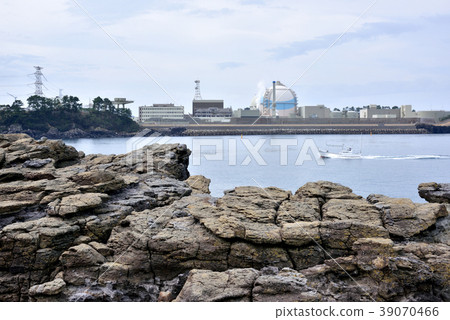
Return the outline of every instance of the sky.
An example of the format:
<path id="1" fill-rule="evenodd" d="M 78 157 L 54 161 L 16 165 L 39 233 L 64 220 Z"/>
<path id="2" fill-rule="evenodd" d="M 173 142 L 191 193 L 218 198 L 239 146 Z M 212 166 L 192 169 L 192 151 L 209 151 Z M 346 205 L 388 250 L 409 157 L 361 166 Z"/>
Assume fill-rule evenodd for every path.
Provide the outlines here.
<path id="1" fill-rule="evenodd" d="M 135 115 L 139 106 L 157 103 L 172 103 L 185 106 L 185 112 L 191 112 L 195 80 L 200 79 L 202 99 L 223 99 L 226 107 L 248 107 L 254 97 L 276 80 L 295 90 L 299 106 L 323 104 L 331 108 L 375 104 L 392 106 L 410 104 L 417 110 L 450 110 L 450 2 L 446 0 L 359 0 L 304 0 L 300 1 L 284 0 L 271 1 L 259 0 L 189 0 L 138 0 L 132 1 L 110 0 L 1 0 L 0 5 L 0 104 L 11 104 L 15 96 L 24 101 L 34 92 L 34 65 L 43 67 L 45 96 L 54 98 L 61 88 L 63 94 L 78 96 L 85 105 L 98 96 L 111 98 L 122 97 L 136 101 L 130 106 Z"/>

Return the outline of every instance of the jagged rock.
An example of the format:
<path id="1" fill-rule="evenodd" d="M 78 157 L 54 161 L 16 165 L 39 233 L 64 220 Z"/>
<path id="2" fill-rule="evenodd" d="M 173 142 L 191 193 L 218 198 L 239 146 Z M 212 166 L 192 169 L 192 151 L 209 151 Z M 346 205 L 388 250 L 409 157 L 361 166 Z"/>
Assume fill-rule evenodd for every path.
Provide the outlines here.
<path id="1" fill-rule="evenodd" d="M 115 252 L 110 248 L 105 245 L 106 244 L 96 242 L 94 241 L 95 242 L 90 242 L 89 245 L 102 255 L 106 257 L 109 256 L 110 256 Z"/>
<path id="2" fill-rule="evenodd" d="M 363 199 L 353 200 L 354 199 L 349 200 L 347 199 L 343 200 L 339 199 L 332 199 L 323 205 L 322 210 L 322 221 L 356 220 L 360 222 L 373 224 L 374 225 L 382 226 L 381 215 L 380 213 L 374 205 Z"/>
<path id="3" fill-rule="evenodd" d="M 81 192 L 94 192 L 107 193 L 121 189 L 125 186 L 124 180 L 119 176 L 111 172 L 105 171 L 89 171 L 85 172 L 79 173 L 70 177 L 69 179 L 74 182 L 78 185 Z"/>
<path id="4" fill-rule="evenodd" d="M 167 205 L 171 203 L 176 199 L 179 199 L 185 196 L 189 196 L 192 191 L 185 183 L 171 178 L 165 178 L 161 179 L 156 179 L 154 180 L 150 179 L 145 181 L 146 188 L 144 188 L 144 195 L 150 198 L 155 200 L 159 206 Z"/>
<path id="5" fill-rule="evenodd" d="M 290 193 L 277 188 L 238 187 L 233 190 L 228 192 L 222 198 L 218 199 L 215 206 L 207 202 L 200 202 L 189 205 L 189 212 L 206 227 L 218 236 L 226 239 L 237 238 L 249 241 L 255 243 L 265 243 L 276 244 L 281 242 L 280 227 L 275 222 L 277 214 L 277 210 L 281 202 L 289 198 Z"/>
<path id="6" fill-rule="evenodd" d="M 321 220 L 321 214 L 319 200 L 316 198 L 304 198 L 299 201 L 299 200 L 284 201 L 278 210 L 277 224 L 290 223 L 300 221 L 309 221 L 309 222 Z"/>
<path id="7" fill-rule="evenodd" d="M 147 145 L 140 149 L 131 151 L 130 153 L 124 155 L 120 155 L 116 157 L 112 166 L 115 172 L 125 172 L 146 173 L 157 172 L 166 174 L 176 179 L 183 180 L 187 179 L 189 175 L 187 168 L 189 161 L 189 156 L 191 152 L 184 144 L 150 144 L 152 145 Z"/>
<path id="8" fill-rule="evenodd" d="M 364 270 L 379 270 L 385 268 L 389 263 L 389 257 L 394 255 L 394 251 L 393 248 L 394 244 L 392 240 L 383 238 L 363 238 L 358 240 L 353 243 L 353 250 L 357 252 L 356 262 L 359 267 Z"/>
<path id="9" fill-rule="evenodd" d="M 3 148 L 0 147 L 0 169 L 2 168 L 5 162 L 5 150 L 4 152 Z"/>
<path id="10" fill-rule="evenodd" d="M 128 279 L 129 267 L 120 263 L 114 262 L 105 262 L 100 268 L 98 281 L 100 284 L 113 283 L 125 283 Z"/>
<path id="11" fill-rule="evenodd" d="M 28 160 L 35 159 L 46 159 L 50 158 L 54 160 L 56 164 L 58 164 L 69 161 L 78 160 L 79 158 L 78 152 L 73 147 L 65 145 L 61 140 L 55 140 L 37 141 L 31 138 L 27 135 L 1 135 L 0 140 L 2 142 L 2 146 L 6 152 L 6 159 L 5 164 L 6 166 L 18 163 L 23 163 Z"/>
<path id="12" fill-rule="evenodd" d="M 40 295 L 49 296 L 56 295 L 60 294 L 63 290 L 65 288 L 66 284 L 62 279 L 59 278 L 55 279 L 55 280 L 41 284 L 33 286 L 29 289 L 29 295 L 32 296 L 36 296 Z"/>
<path id="13" fill-rule="evenodd" d="M 86 244 L 81 244 L 70 248 L 61 255 L 60 260 L 63 266 L 68 268 L 77 267 L 87 267 L 91 266 L 100 265 L 105 261 L 105 257 L 103 256 L 92 247 Z"/>
<path id="14" fill-rule="evenodd" d="M 373 203 L 381 212 L 384 226 L 388 229 L 391 235 L 405 238 L 409 238 L 426 230 L 435 224 L 438 218 L 449 215 L 444 204 L 415 204 L 409 199 L 397 198 L 381 197 L 373 195 L 369 195 L 368 200 Z"/>
<path id="15" fill-rule="evenodd" d="M 158 298 L 158 302 L 169 302 L 173 300 L 173 297 L 171 292 L 160 291 Z"/>
<path id="16" fill-rule="evenodd" d="M 60 200 L 57 200 L 49 204 L 47 211 L 50 215 L 58 215 L 63 217 L 74 214 L 86 211 L 97 207 L 102 204 L 104 199 L 108 197 L 106 194 L 96 193 L 87 193 L 81 194 L 73 195 L 65 197 Z"/>
<path id="17" fill-rule="evenodd" d="M 250 301 L 252 294 L 253 284 L 260 273 L 254 269 L 233 269 L 222 272 L 214 272 L 207 270 L 202 270 L 192 269 L 189 275 L 186 283 L 175 301 L 179 302 L 210 301 L 208 302 L 231 301 Z"/>
<path id="18" fill-rule="evenodd" d="M 0 183 L 10 182 L 13 181 L 22 180 L 25 178 L 23 173 L 19 170 L 14 168 L 7 168 L 9 169 L 4 169 L 0 171 Z"/>
<path id="19" fill-rule="evenodd" d="M 350 250 L 352 247 L 354 242 L 361 238 L 388 238 L 390 233 L 383 227 L 370 224 L 361 223 L 356 221 L 348 220 L 349 221 L 335 222 L 322 222 L 319 231 L 323 246 L 327 248 L 345 250 Z"/>
<path id="20" fill-rule="evenodd" d="M 208 195 L 208 179 L 194 176 L 185 181 L 179 181 L 189 177 L 187 166 L 190 152 L 184 145 L 155 145 L 124 155 L 84 155 L 59 142 L 43 139 L 36 141 L 25 135 L 0 135 L 0 229 L 0 295 L 0 301 L 160 301 L 283 301 L 439 301 L 450 301 L 450 261 L 447 212 L 443 204 L 415 204 L 404 199 L 394 199 L 380 195 L 370 195 L 366 201 L 346 187 L 326 181 L 309 183 L 299 188 L 295 194 L 277 188 L 237 187 L 218 199 Z M 431 197 L 442 191 L 432 184 L 420 187 Z M 46 217 L 45 208 L 63 215 Z"/>
<path id="21" fill-rule="evenodd" d="M 293 265 L 296 270 L 300 270 L 306 268 L 307 268 L 323 263 L 325 259 L 325 257 L 329 258 L 325 253 L 323 249 L 316 244 L 311 244 L 313 245 L 297 248 L 291 248 L 287 249 L 287 250 L 292 261 Z"/>
<path id="22" fill-rule="evenodd" d="M 331 199 L 360 199 L 363 197 L 354 194 L 350 188 L 343 186 L 339 184 L 327 181 L 320 181 L 316 182 L 310 182 L 299 188 L 294 194 L 293 199 L 312 198 L 318 198 L 323 203 Z"/>
<path id="23" fill-rule="evenodd" d="M 46 159 L 38 159 L 28 160 L 23 163 L 22 167 L 27 168 L 41 168 L 46 165 L 52 162 L 52 159 L 48 158 Z"/>
<path id="24" fill-rule="evenodd" d="M 20 210 L 24 207 L 26 207 L 34 204 L 34 202 L 32 201 L 10 201 L 6 200 L 1 202 L 0 203 L 0 215 L 5 214 L 10 214 L 16 212 Z"/>
<path id="25" fill-rule="evenodd" d="M 281 232 L 281 237 L 284 243 L 294 246 L 301 247 L 306 245 L 320 243 L 321 239 L 319 230 L 320 226 L 320 222 L 297 222 L 293 223 L 288 223 L 283 225 Z"/>
<path id="26" fill-rule="evenodd" d="M 433 182 L 429 183 L 421 183 L 418 187 L 419 195 L 423 198 L 429 202 L 436 203 L 450 203 L 450 183 L 438 183 Z"/>
<path id="27" fill-rule="evenodd" d="M 443 299 L 445 301 L 450 301 L 450 272 L 449 268 L 450 264 L 450 246 L 448 245 L 438 243 L 434 244 L 425 243 L 411 242 L 412 243 L 401 244 L 393 248 L 406 256 L 411 254 L 423 261 L 430 266 L 433 273 L 433 277 L 435 282 L 443 287 L 441 294 L 444 294 Z"/>
<path id="28" fill-rule="evenodd" d="M 254 284 L 254 287 L 252 291 L 253 301 L 258 302 L 316 302 L 321 300 L 322 296 L 314 289 L 307 285 L 307 279 L 300 273 L 288 268 L 284 268 L 279 273 L 272 275 L 262 275 L 257 278 Z"/>
<path id="29" fill-rule="evenodd" d="M 54 218 L 42 218 L 37 220 L 20 223 L 16 223 L 6 226 L 0 232 L 0 270 L 7 270 L 10 278 L 15 279 L 12 286 L 3 293 L 18 294 L 22 299 L 27 300 L 29 287 L 41 283 L 49 281 L 49 276 L 53 269 L 57 266 L 59 257 L 63 250 L 67 249 L 78 235 L 80 228 L 75 225 L 70 225 L 64 222 Z M 23 279 L 19 281 L 16 279 Z"/>
<path id="30" fill-rule="evenodd" d="M 259 245 L 242 242 L 236 242 L 231 244 L 231 246 L 228 257 L 228 268 L 251 268 L 260 269 L 268 265 L 282 268 L 287 267 L 292 268 L 293 266 L 288 253 L 285 248 L 275 247 L 266 247 L 262 245 Z"/>
<path id="31" fill-rule="evenodd" d="M 159 270 L 158 275 L 164 279 L 168 279 L 186 271 L 195 268 L 218 270 L 226 270 L 227 266 L 227 255 L 231 244 L 211 234 L 191 217 L 174 218 L 159 232 L 148 241 L 148 245 L 151 255 L 151 264 L 153 270 Z"/>
<path id="32" fill-rule="evenodd" d="M 210 192 L 209 187 L 211 180 L 201 175 L 194 175 L 196 176 L 191 176 L 185 181 L 188 185 L 193 191 L 192 191 L 195 195 L 196 193 L 203 194 L 209 194 Z"/>

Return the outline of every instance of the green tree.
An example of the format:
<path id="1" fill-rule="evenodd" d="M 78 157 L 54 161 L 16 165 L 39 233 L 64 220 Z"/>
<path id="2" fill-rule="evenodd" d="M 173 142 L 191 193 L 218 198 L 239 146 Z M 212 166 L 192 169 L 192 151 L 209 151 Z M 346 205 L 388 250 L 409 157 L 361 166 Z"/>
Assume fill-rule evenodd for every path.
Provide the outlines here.
<path id="1" fill-rule="evenodd" d="M 67 96 L 67 95 L 62 98 L 61 106 L 63 110 L 73 112 L 78 112 L 81 108 L 82 104 L 80 103 L 79 102 L 79 98 L 77 97 L 71 96 Z"/>
<path id="2" fill-rule="evenodd" d="M 104 100 L 103 111 L 109 111 L 113 113 L 114 113 L 115 109 L 115 107 L 110 99 L 106 98 Z"/>
<path id="3" fill-rule="evenodd" d="M 93 101 L 93 109 L 96 111 L 100 111 L 103 107 L 104 103 L 103 99 L 100 96 L 96 97 Z"/>
<path id="4" fill-rule="evenodd" d="M 30 96 L 27 100 L 28 104 L 28 106 L 31 110 L 45 112 L 43 113 L 54 110 L 54 102 L 52 99 L 44 97 L 37 95 L 32 95 L 34 96 Z"/>

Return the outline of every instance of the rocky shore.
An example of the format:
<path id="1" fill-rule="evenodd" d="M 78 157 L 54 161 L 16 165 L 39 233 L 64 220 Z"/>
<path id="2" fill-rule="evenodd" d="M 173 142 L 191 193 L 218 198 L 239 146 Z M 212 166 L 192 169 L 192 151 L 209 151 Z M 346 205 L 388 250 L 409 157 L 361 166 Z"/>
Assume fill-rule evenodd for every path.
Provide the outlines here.
<path id="1" fill-rule="evenodd" d="M 33 138 L 38 139 L 45 137 L 51 139 L 68 139 L 91 138 L 105 138 L 128 137 L 132 137 L 137 133 L 117 132 L 103 128 L 96 128 L 88 130 L 83 130 L 79 128 L 71 129 L 67 131 L 61 131 L 56 128 L 52 128 L 47 131 L 32 130 L 28 129 L 24 129 L 19 125 L 11 125 L 6 129 L 0 130 L 0 134 L 26 134 Z"/>
<path id="2" fill-rule="evenodd" d="M 0 135 L 0 301 L 450 301 L 450 243 L 448 207 L 450 200 L 450 184 L 424 183 L 419 186 L 419 194 L 429 202 L 424 204 L 373 194 L 364 199 L 347 187 L 327 181 L 309 182 L 293 193 L 277 188 L 238 187 L 228 191 L 220 199 L 209 195 L 209 179 L 202 176 L 189 176 L 188 165 L 190 152 L 184 144 L 151 145 L 131 153 L 122 155 L 86 155 L 61 142 L 46 139 L 36 140 L 24 134 Z"/>

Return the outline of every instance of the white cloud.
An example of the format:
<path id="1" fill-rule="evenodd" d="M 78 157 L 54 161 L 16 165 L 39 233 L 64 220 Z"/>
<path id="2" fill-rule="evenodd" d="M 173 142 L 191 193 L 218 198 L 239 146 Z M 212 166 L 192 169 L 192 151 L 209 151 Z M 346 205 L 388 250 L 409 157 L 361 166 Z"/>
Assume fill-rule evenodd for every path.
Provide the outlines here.
<path id="1" fill-rule="evenodd" d="M 203 97 L 224 99 L 226 104 L 236 107 L 247 106 L 258 89 L 257 82 L 279 80 L 288 85 L 293 82 L 336 36 L 350 25 L 373 1 L 334 1 L 330 0 L 308 1 L 201 1 L 135 1 L 132 5 L 122 1 L 79 1 L 130 54 L 138 60 L 178 102 L 189 110 L 193 94 L 194 80 L 200 77 Z M 425 7 L 422 1 L 379 1 L 350 31 L 349 36 L 327 53 L 294 87 L 302 103 L 352 104 L 369 103 L 377 97 L 381 100 L 400 99 L 426 107 L 428 103 L 445 105 L 450 95 L 443 85 L 434 86 L 432 95 L 417 89 L 426 82 L 450 84 L 449 64 L 445 55 L 449 42 L 447 18 L 450 13 L 449 1 L 429 0 Z M 171 102 L 170 98 L 156 85 L 71 1 L 30 0 L 18 1 L 5 0 L 0 3 L 0 61 L 2 61 L 0 83 L 0 103 L 10 102 L 6 92 L 8 84 L 24 83 L 23 92 L 33 90 L 25 85 L 33 80 L 25 75 L 33 72 L 32 65 L 41 64 L 53 90 L 50 94 L 56 94 L 56 88 L 64 88 L 66 93 L 80 96 L 84 102 L 97 95 L 113 97 L 124 96 L 135 100 L 135 110 L 138 105 L 165 102 Z M 274 51 L 290 49 L 293 54 L 285 55 L 283 59 L 273 59 Z M 392 92 L 397 84 L 400 94 L 394 98 Z M 394 26 L 402 26 L 403 30 L 394 30 Z M 294 54 L 303 50 L 303 55 Z"/>

